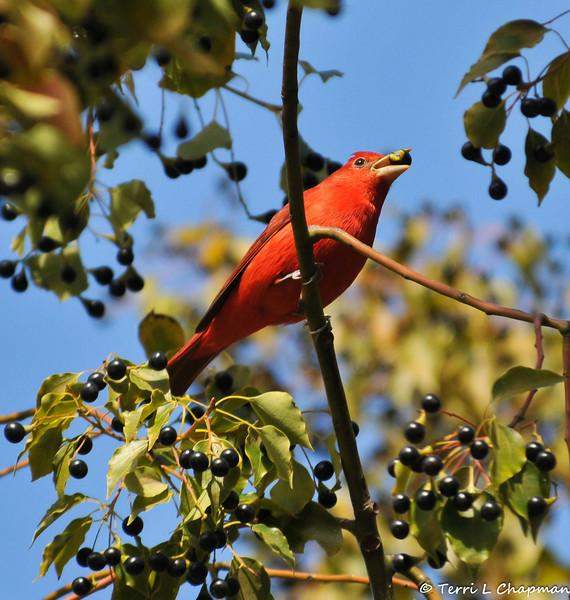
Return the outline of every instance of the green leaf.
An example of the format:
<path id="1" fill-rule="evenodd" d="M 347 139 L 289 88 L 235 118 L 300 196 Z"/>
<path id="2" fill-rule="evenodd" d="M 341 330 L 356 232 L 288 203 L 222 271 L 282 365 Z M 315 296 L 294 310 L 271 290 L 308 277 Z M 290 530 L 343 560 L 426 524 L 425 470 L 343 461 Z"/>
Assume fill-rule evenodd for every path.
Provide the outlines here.
<path id="1" fill-rule="evenodd" d="M 318 75 L 324 84 L 330 79 L 334 77 L 343 77 L 344 74 L 336 69 L 320 71 L 316 69 L 308 62 L 303 60 L 299 60 L 299 63 L 303 70 L 306 76 L 313 74 Z"/>
<path id="2" fill-rule="evenodd" d="M 464 126 L 467 136 L 474 145 L 479 148 L 492 148 L 496 146 L 505 127 L 506 119 L 505 105 L 503 101 L 497 108 L 487 108 L 481 102 L 477 102 L 466 111 L 464 115 Z"/>
<path id="3" fill-rule="evenodd" d="M 521 366 L 517 366 L 510 369 L 495 382 L 492 389 L 493 400 L 497 402 L 524 392 L 554 385 L 563 381 L 565 379 L 560 375 L 548 370 L 533 369 Z"/>
<path id="4" fill-rule="evenodd" d="M 419 509 L 416 502 L 413 502 L 411 507 L 410 516 L 410 530 L 412 534 L 417 540 L 421 547 L 431 556 L 437 556 L 437 550 L 443 551 L 445 547 L 445 538 L 440 524 L 441 506 L 439 503 L 436 509 L 428 511 Z"/>
<path id="5" fill-rule="evenodd" d="M 133 519 L 140 513 L 151 509 L 160 504 L 167 504 L 172 499 L 172 493 L 168 488 L 161 493 L 152 497 L 138 496 L 134 500 L 131 512 L 131 519 Z"/>
<path id="6" fill-rule="evenodd" d="M 137 440 L 126 444 L 116 449 L 109 462 L 109 467 L 107 475 L 107 496 L 108 498 L 115 487 L 128 473 L 134 469 L 138 461 L 147 452 L 147 440 Z"/>
<path id="7" fill-rule="evenodd" d="M 162 428 L 163 427 L 168 424 L 171 415 L 176 405 L 173 403 L 169 403 L 158 407 L 154 418 L 153 423 L 147 430 L 148 436 L 148 449 L 151 450 L 155 444 Z M 162 393 L 158 391 L 153 391 L 153 398 L 158 394 Z"/>
<path id="8" fill-rule="evenodd" d="M 542 82 L 542 86 L 543 96 L 551 99 L 555 101 L 558 108 L 563 108 L 570 96 L 570 51 L 567 51 L 554 59 L 550 64 Z"/>
<path id="9" fill-rule="evenodd" d="M 244 557 L 239 561 L 234 557 L 231 564 L 231 571 L 238 580 L 240 584 L 240 590 L 236 598 L 240 600 L 270 600 L 273 598 L 270 592 L 271 584 L 270 579 L 262 564 L 252 558 Z"/>
<path id="10" fill-rule="evenodd" d="M 546 162 L 541 162 L 535 159 L 535 151 L 539 148 L 550 145 L 548 139 L 538 132 L 529 127 L 525 142 L 525 148 L 526 162 L 524 172 L 529 181 L 529 185 L 537 195 L 540 204 L 547 193 L 549 189 L 550 183 L 554 176 L 555 172 L 555 160 L 552 159 Z"/>
<path id="11" fill-rule="evenodd" d="M 155 352 L 164 352 L 169 358 L 184 344 L 186 337 L 183 328 L 177 320 L 170 316 L 150 311 L 139 324 L 138 334 L 140 342 L 144 349 L 148 358 Z"/>
<path id="12" fill-rule="evenodd" d="M 301 513 L 291 519 L 284 529 L 286 535 L 292 548 L 296 552 L 303 553 L 306 542 L 311 541 L 316 541 L 328 555 L 332 555 L 336 553 L 341 549 L 343 542 L 342 531 L 337 519 L 325 509 L 315 502 L 311 502 L 305 506 Z"/>
<path id="13" fill-rule="evenodd" d="M 306 423 L 302 415 L 300 410 L 294 402 L 290 394 L 283 392 L 270 392 L 251 398 L 249 400 L 254 411 L 264 425 L 273 425 L 287 435 L 292 444 L 299 444 L 308 448 L 312 448 L 307 432 Z"/>
<path id="14" fill-rule="evenodd" d="M 441 524 L 446 536 L 454 551 L 463 562 L 471 566 L 478 566 L 487 560 L 497 541 L 502 525 L 502 518 L 489 522 L 482 519 L 478 510 L 471 510 L 472 516 L 466 516 L 470 513 L 459 513 L 453 502 L 448 500 L 445 505 L 442 512 Z"/>
<path id="15" fill-rule="evenodd" d="M 92 523 L 92 518 L 88 516 L 82 518 L 76 519 L 70 522 L 62 533 L 56 536 L 51 543 L 46 546 L 43 553 L 39 574 L 42 578 L 53 563 L 59 578 L 61 576 L 63 569 L 69 560 L 74 557 L 81 546 Z"/>
<path id="16" fill-rule="evenodd" d="M 266 474 L 268 470 L 265 464 L 264 456 L 261 450 L 261 439 L 250 430 L 247 435 L 245 442 L 245 452 L 251 464 L 254 478 L 254 485 L 257 487 Z"/>
<path id="17" fill-rule="evenodd" d="M 533 47 L 542 40 L 547 29 L 537 21 L 523 19 L 508 22 L 495 31 L 490 37 L 479 60 L 473 64 L 462 80 L 455 95 L 459 94 L 466 84 L 482 76 L 514 58 L 520 55 L 520 49 Z"/>
<path id="18" fill-rule="evenodd" d="M 124 425 L 124 429 L 123 433 L 125 437 L 126 442 L 130 442 L 136 439 L 138 430 L 142 415 L 144 405 L 133 411 L 122 411 L 122 417 Z"/>
<path id="19" fill-rule="evenodd" d="M 185 160 L 192 160 L 200 158 L 218 148 L 223 148 L 230 149 L 232 146 L 232 141 L 229 132 L 215 121 L 213 121 L 205 127 L 194 137 L 188 141 L 179 145 L 177 151 L 177 155 Z"/>
<path id="20" fill-rule="evenodd" d="M 552 130 L 552 143 L 555 154 L 556 164 L 559 169 L 566 177 L 570 177 L 570 113 L 564 109 L 553 125 Z"/>
<path id="21" fill-rule="evenodd" d="M 301 511 L 311 500 L 315 492 L 315 486 L 312 477 L 304 466 L 293 459 L 293 471 L 292 484 L 282 480 L 277 482 L 270 492 L 271 499 L 281 508 L 289 514 L 295 514 Z"/>
<path id="22" fill-rule="evenodd" d="M 523 469 L 501 486 L 501 492 L 506 501 L 515 513 L 527 521 L 529 520 L 527 508 L 527 504 L 529 499 L 534 496 L 539 496 L 544 498 L 548 498 L 550 493 L 550 479 L 547 473 L 541 472 L 533 463 L 527 462 Z"/>
<path id="23" fill-rule="evenodd" d="M 129 380 L 141 390 L 151 391 L 155 390 L 159 390 L 165 393 L 169 392 L 169 378 L 166 369 L 158 371 L 146 366 L 139 366 L 129 370 Z"/>
<path id="24" fill-rule="evenodd" d="M 279 477 L 285 481 L 291 483 L 293 473 L 292 469 L 291 460 L 290 442 L 288 437 L 282 432 L 272 425 L 267 425 L 258 429 L 258 432 L 262 439 L 266 449 L 269 458 L 275 467 Z"/>
<path id="25" fill-rule="evenodd" d="M 34 534 L 32 543 L 53 523 L 60 517 L 76 505 L 92 499 L 80 493 L 74 493 L 76 494 L 60 496 L 47 510 L 39 524 Z"/>
<path id="26" fill-rule="evenodd" d="M 119 230 L 123 230 L 131 226 L 142 210 L 148 218 L 155 218 L 155 213 L 154 204 L 150 192 L 143 181 L 139 180 L 134 180 L 118 185 L 110 190 L 111 203 L 110 204 L 110 217 L 112 224 Z"/>
<path id="27" fill-rule="evenodd" d="M 522 469 L 526 461 L 525 452 L 525 443 L 521 435 L 514 429 L 500 423 L 494 418 L 490 428 L 490 438 L 493 444 L 493 457 L 491 469 L 491 473 L 493 482 L 497 487 L 517 473 Z"/>
<path id="28" fill-rule="evenodd" d="M 34 431 L 31 443 L 26 448 L 28 452 L 32 481 L 34 481 L 52 472 L 53 468 L 53 461 L 58 450 L 62 442 L 62 427 L 45 429 L 39 436 Z"/>
<path id="29" fill-rule="evenodd" d="M 44 395 L 50 393 L 61 393 L 67 391 L 68 386 L 75 384 L 79 379 L 80 374 L 76 373 L 63 373 L 59 374 L 54 374 L 46 378 L 42 383 L 36 395 L 36 400 L 38 407 L 41 403 L 41 400 Z"/>
<path id="30" fill-rule="evenodd" d="M 139 466 L 133 471 L 127 474 L 125 478 L 125 484 L 128 490 L 133 493 L 143 497 L 150 498 L 157 496 L 164 493 L 164 491 L 168 489 L 168 485 L 163 481 L 161 471 L 156 466 Z"/>
<path id="31" fill-rule="evenodd" d="M 65 442 L 59 448 L 54 458 L 53 465 L 53 477 L 56 491 L 59 496 L 63 496 L 65 491 L 66 484 L 70 476 L 69 469 L 69 464 L 75 453 L 77 444 L 72 442 Z"/>
<path id="32" fill-rule="evenodd" d="M 259 536 L 264 543 L 275 553 L 279 556 L 291 567 L 293 567 L 295 563 L 295 558 L 287 540 L 287 539 L 281 530 L 276 527 L 272 527 L 262 524 L 254 524 L 251 528 L 254 533 Z"/>

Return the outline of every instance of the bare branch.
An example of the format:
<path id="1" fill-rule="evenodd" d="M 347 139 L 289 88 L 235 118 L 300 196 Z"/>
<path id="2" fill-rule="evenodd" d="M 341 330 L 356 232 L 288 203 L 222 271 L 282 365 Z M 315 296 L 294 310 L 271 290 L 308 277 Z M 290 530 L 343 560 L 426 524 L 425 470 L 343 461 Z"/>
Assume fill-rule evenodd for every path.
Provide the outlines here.
<path id="1" fill-rule="evenodd" d="M 90 578 L 96 582 L 91 593 L 108 586 L 113 580 L 114 575 L 110 569 L 93 573 Z M 70 583 L 61 587 L 44 597 L 43 600 L 57 600 L 68 594 L 72 591 L 72 584 Z M 79 597 L 72 593 L 66 600 L 76 599 Z M 104 585 L 98 586 L 104 583 Z"/>
<path id="2" fill-rule="evenodd" d="M 420 568 L 415 566 L 407 570 L 406 574 L 417 586 L 420 592 L 424 595 L 427 600 L 441 600 L 441 597 L 436 587 Z"/>
<path id="3" fill-rule="evenodd" d="M 26 459 L 18 463 L 0 470 L 0 478 L 11 474 L 16 472 L 17 471 L 26 467 L 29 465 L 29 460 Z"/>
<path id="4" fill-rule="evenodd" d="M 17 421 L 26 419 L 34 415 L 36 409 L 33 408 L 28 409 L 11 413 L 10 414 L 0 415 L 0 424 L 5 424 L 13 421 Z"/>

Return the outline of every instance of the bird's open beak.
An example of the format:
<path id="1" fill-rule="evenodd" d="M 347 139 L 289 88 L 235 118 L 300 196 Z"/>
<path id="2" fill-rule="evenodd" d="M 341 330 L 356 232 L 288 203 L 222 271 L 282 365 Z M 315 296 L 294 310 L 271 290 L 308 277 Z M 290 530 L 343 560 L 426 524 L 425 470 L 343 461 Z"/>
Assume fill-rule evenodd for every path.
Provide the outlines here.
<path id="1" fill-rule="evenodd" d="M 411 149 L 401 149 L 384 156 L 374 163 L 371 168 L 372 172 L 390 184 L 406 171 L 408 170 L 412 162 L 411 153 L 410 155 Z"/>

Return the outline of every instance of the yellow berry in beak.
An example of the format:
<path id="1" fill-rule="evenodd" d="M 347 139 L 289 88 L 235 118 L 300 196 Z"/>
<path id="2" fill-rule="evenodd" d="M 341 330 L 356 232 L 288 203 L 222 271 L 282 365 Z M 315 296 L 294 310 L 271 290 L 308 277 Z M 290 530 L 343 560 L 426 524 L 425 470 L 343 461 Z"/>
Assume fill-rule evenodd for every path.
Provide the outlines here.
<path id="1" fill-rule="evenodd" d="M 395 165 L 412 165 L 412 160 L 410 152 L 410 149 L 402 149 L 389 154 L 390 164 Z"/>

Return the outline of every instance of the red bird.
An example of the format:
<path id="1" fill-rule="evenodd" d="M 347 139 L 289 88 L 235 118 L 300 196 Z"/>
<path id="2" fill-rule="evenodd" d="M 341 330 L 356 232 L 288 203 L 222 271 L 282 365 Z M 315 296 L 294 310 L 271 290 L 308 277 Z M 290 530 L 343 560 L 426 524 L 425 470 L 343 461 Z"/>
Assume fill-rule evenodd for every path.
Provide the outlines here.
<path id="1" fill-rule="evenodd" d="M 299 305 L 301 289 L 297 258 L 288 204 L 271 219 L 266 228 L 253 244 L 233 272 L 198 325 L 195 334 L 168 362 L 172 393 L 179 395 L 184 393 L 199 374 L 218 354 L 232 344 L 268 326 L 295 323 L 304 319 Z M 339 169 L 319 184 L 303 193 L 307 224 L 341 228 L 364 243 L 372 246 L 381 209 L 392 182 L 409 168 L 411 158 L 408 151 L 402 150 L 387 155 L 370 152 L 357 152 Z M 331 239 L 321 239 L 314 244 L 314 256 L 321 269 L 320 290 L 324 306 L 328 305 L 349 287 L 364 266 L 365 258 L 349 247 Z"/>

